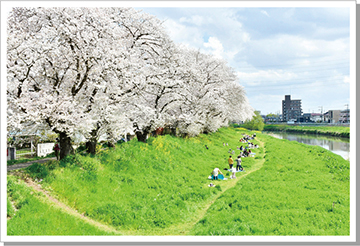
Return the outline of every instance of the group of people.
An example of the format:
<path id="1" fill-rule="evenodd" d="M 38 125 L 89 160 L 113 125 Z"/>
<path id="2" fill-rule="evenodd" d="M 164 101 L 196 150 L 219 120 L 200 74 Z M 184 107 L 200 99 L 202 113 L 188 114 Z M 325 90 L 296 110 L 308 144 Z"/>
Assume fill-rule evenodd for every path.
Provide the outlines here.
<path id="1" fill-rule="evenodd" d="M 255 139 L 256 135 L 256 133 L 255 133 L 251 136 L 244 134 L 241 135 L 245 136 L 238 141 L 242 142 L 248 142 L 248 140 L 252 140 Z"/>
<path id="2" fill-rule="evenodd" d="M 249 144 L 243 148 L 242 144 L 239 148 L 237 145 L 237 150 L 240 150 L 240 153 L 235 160 L 236 162 L 236 168 L 234 168 L 234 160 L 231 156 L 235 154 L 235 150 L 229 149 L 227 153 L 231 154 L 228 159 L 229 169 L 225 168 L 224 170 L 230 171 L 232 173 L 230 177 L 230 179 L 235 179 L 236 177 L 236 172 L 243 171 L 243 168 L 241 164 L 242 160 L 240 159 L 243 157 L 247 157 L 255 155 L 252 153 L 251 149 L 260 147 L 258 145 L 253 143 L 248 140 L 254 140 L 256 136 L 256 132 L 251 136 L 244 134 L 243 133 L 243 137 L 238 141 L 243 142 Z M 223 179 L 223 174 L 219 168 L 215 168 L 212 172 L 212 179 L 217 180 L 218 180 L 220 176 Z M 228 146 L 228 143 L 223 142 L 223 146 Z"/>

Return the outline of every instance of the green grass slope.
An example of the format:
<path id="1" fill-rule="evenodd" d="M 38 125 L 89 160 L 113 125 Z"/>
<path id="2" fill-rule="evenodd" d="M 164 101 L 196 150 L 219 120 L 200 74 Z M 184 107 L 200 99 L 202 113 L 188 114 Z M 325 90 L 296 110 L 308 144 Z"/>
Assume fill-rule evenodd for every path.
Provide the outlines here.
<path id="1" fill-rule="evenodd" d="M 82 220 L 70 215 L 55 207 L 51 204 L 44 201 L 42 194 L 25 185 L 23 181 L 19 180 L 13 176 L 7 176 L 7 215 L 8 219 L 7 224 L 7 236 L 18 235 L 29 235 L 33 236 L 52 235 L 114 235 L 114 233 L 106 232 L 86 223 Z"/>
<path id="2" fill-rule="evenodd" d="M 210 208 L 204 218 L 197 223 L 188 234 L 195 235 L 349 235 L 350 222 L 349 213 L 349 162 L 338 156 L 317 146 L 309 146 L 295 142 L 277 139 L 264 135 L 258 136 L 265 141 L 266 154 L 264 167 L 248 176 L 240 182 L 232 189 L 223 194 Z"/>
<path id="3" fill-rule="evenodd" d="M 238 141 L 241 136 L 240 130 L 228 129 L 220 129 L 217 133 L 200 136 L 196 138 L 184 139 L 173 137 L 168 135 L 155 138 L 150 138 L 147 144 L 135 141 L 118 145 L 115 150 L 106 151 L 94 158 L 89 156 L 73 156 L 58 164 L 54 161 L 46 166 L 34 164 L 27 169 L 34 178 L 43 178 L 42 186 L 59 200 L 88 217 L 120 230 L 129 231 L 136 234 L 161 233 L 159 229 L 165 229 L 175 224 L 191 221 L 198 211 L 202 207 L 222 190 L 227 181 L 214 181 L 217 185 L 215 189 L 210 189 L 207 185 L 211 182 L 207 178 L 215 167 L 223 168 L 228 167 L 227 161 L 229 148 L 235 149 L 237 154 L 236 146 L 240 146 Z M 243 159 L 243 166 L 249 169 L 254 162 L 255 158 Z M 223 146 L 223 142 L 228 142 L 230 146 Z M 204 148 L 206 143 L 209 149 Z"/>
<path id="4" fill-rule="evenodd" d="M 310 146 L 273 138 L 259 133 L 254 143 L 266 146 L 254 150 L 256 158 L 243 158 L 243 166 L 247 172 L 237 173 L 237 180 L 211 181 L 207 178 L 215 167 L 223 168 L 228 167 L 227 160 L 229 147 L 238 154 L 237 146 L 246 145 L 238 142 L 243 133 L 251 133 L 245 129 L 224 128 L 215 133 L 200 136 L 195 138 L 183 139 L 166 135 L 148 139 L 148 144 L 132 141 L 118 145 L 112 150 L 107 150 L 94 157 L 78 155 L 71 156 L 60 162 L 52 161 L 45 164 L 34 164 L 26 170 L 32 178 L 42 179 L 42 188 L 67 206 L 93 220 L 114 229 L 117 235 L 349 235 L 349 162 L 319 147 Z M 9 182 L 8 187 L 8 215 L 14 213 L 10 206 L 12 201 L 23 201 L 12 193 L 15 192 L 37 205 L 23 205 L 8 222 L 8 235 L 72 235 L 67 228 L 76 227 L 76 220 L 68 214 L 61 224 L 62 211 L 53 207 L 50 215 L 43 212 L 49 208 L 40 196 L 25 189 L 10 189 L 15 182 Z M 93 228 L 80 228 L 77 235 L 109 235 L 109 231 Z M 35 228 L 44 216 L 48 216 L 47 227 Z M 215 188 L 207 187 L 210 182 L 216 184 Z M 9 180 L 16 179 L 12 176 L 7 176 Z M 32 223 L 34 217 L 38 219 L 36 223 Z M 223 146 L 223 142 L 227 142 L 229 146 Z M 41 209 L 35 208 L 43 204 Z"/>

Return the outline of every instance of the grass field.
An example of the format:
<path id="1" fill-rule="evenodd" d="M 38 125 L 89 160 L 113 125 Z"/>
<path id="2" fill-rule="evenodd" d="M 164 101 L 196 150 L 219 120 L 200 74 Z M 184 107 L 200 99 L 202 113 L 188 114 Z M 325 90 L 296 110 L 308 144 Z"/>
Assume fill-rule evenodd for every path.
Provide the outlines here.
<path id="1" fill-rule="evenodd" d="M 204 217 L 189 233 L 196 235 L 349 235 L 349 163 L 338 156 L 319 147 L 314 147 L 284 140 L 275 139 L 268 136 L 262 136 L 266 143 L 266 153 L 264 167 L 250 175 L 245 179 L 219 198 Z"/>
<path id="2" fill-rule="evenodd" d="M 238 154 L 237 146 L 243 145 L 238 140 L 242 137 L 241 133 L 251 133 L 244 129 L 224 128 L 215 133 L 187 139 L 178 138 L 167 135 L 149 139 L 147 144 L 135 141 L 131 141 L 117 146 L 115 150 L 104 151 L 96 157 L 77 155 L 68 158 L 61 162 L 53 161 L 46 164 L 35 164 L 29 167 L 27 171 L 32 178 L 42 179 L 42 188 L 62 203 L 88 218 L 113 229 L 113 231 L 102 230 L 89 224 L 90 228 L 83 228 L 84 235 L 108 235 L 112 233 L 119 235 L 349 235 L 349 162 L 324 149 L 277 139 L 259 133 L 256 142 L 261 147 L 254 150 L 256 158 L 244 158 L 242 163 L 246 172 L 238 173 L 236 180 L 212 181 L 216 186 L 212 188 L 207 187 L 210 182 L 207 178 L 216 166 L 223 170 L 227 166 L 228 151 L 231 147 Z M 8 222 L 8 235 L 52 235 L 54 228 L 65 227 L 55 235 L 67 235 L 67 225 L 75 222 L 67 222 L 57 225 L 51 221 L 48 222 L 48 231 L 29 223 L 27 230 L 19 225 L 22 220 L 26 221 L 41 216 L 40 211 L 30 206 L 16 206 L 21 200 L 8 190 L 8 204 L 15 204 L 16 212 Z M 28 198 L 47 206 L 52 207 L 45 199 L 34 193 Z M 19 185 L 26 186 L 11 175 L 7 179 Z M 29 194 L 33 191 L 19 190 L 19 195 Z M 61 215 L 64 211 L 54 209 L 55 213 Z M 230 146 L 223 146 L 223 142 L 227 142 Z M 15 212 L 8 208 L 10 215 Z M 205 144 L 209 147 L 207 151 Z"/>
<path id="3" fill-rule="evenodd" d="M 350 136 L 350 127 L 344 126 L 302 126 L 282 125 L 265 125 L 264 127 L 264 131 L 279 131 L 294 132 L 298 133 L 315 134 L 327 135 L 331 136 L 340 137 L 344 137 L 349 138 Z"/>

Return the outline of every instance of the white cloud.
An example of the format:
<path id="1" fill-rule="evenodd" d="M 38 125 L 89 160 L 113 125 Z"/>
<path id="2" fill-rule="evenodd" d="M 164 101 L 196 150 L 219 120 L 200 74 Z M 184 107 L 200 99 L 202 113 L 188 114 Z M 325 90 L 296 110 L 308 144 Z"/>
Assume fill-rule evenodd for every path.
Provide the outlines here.
<path id="1" fill-rule="evenodd" d="M 273 85 L 277 85 L 283 81 L 288 81 L 292 79 L 297 78 L 297 74 L 288 71 L 278 70 L 258 70 L 255 72 L 237 72 L 237 75 L 240 81 L 240 84 L 245 85 L 251 86 L 262 85 L 269 86 Z"/>
<path id="2" fill-rule="evenodd" d="M 191 8 L 177 11 L 172 15 L 168 10 L 164 11 L 165 24 L 171 37 L 175 42 L 184 44 L 224 59 L 233 67 L 239 78 L 239 83 L 245 87 L 249 101 L 254 108 L 260 110 L 264 113 L 275 112 L 281 109 L 281 102 L 285 94 L 291 94 L 293 98 L 303 99 L 304 111 L 320 106 L 337 108 L 336 102 L 349 100 L 350 81 L 348 63 L 349 65 L 350 47 L 349 28 L 346 22 L 350 12 L 347 8 L 340 9 L 340 16 L 337 15 L 338 8 L 330 8 L 326 9 L 316 8 L 305 9 L 295 8 L 253 10 L 230 8 Z M 336 21 L 336 25 L 331 25 L 332 21 Z M 300 19 L 299 14 L 303 14 Z"/>
<path id="3" fill-rule="evenodd" d="M 182 17 L 178 20 L 182 23 L 186 23 L 193 24 L 198 26 L 202 26 L 204 24 L 208 24 L 212 22 L 212 20 L 213 19 L 202 16 L 196 15 L 194 15 L 190 17 Z"/>
<path id="4" fill-rule="evenodd" d="M 215 56 L 221 58 L 223 58 L 223 54 L 224 50 L 222 43 L 215 37 L 209 37 L 209 39 L 207 43 L 204 43 L 204 47 L 206 48 L 210 48 L 211 49 L 211 53 Z"/>
<path id="5" fill-rule="evenodd" d="M 178 43 L 181 43 L 191 47 L 198 48 L 202 46 L 203 44 L 203 39 L 201 31 L 200 33 L 197 27 L 191 27 L 181 24 L 176 21 L 171 19 L 167 19 L 164 23 L 165 28 L 166 28 L 171 39 Z"/>
<path id="6" fill-rule="evenodd" d="M 271 16 L 264 10 L 261 10 L 261 13 L 269 17 Z"/>

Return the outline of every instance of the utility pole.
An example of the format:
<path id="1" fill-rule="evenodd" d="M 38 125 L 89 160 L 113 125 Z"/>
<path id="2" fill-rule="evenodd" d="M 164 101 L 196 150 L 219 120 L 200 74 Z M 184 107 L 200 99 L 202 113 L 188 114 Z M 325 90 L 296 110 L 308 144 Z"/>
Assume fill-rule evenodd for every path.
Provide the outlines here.
<path id="1" fill-rule="evenodd" d="M 349 104 L 345 104 L 346 108 L 345 118 L 346 116 L 345 120 L 346 118 L 346 124 L 348 121 L 348 116 L 347 118 L 348 114 L 348 112 L 349 108 L 348 110 Z"/>
<path id="2" fill-rule="evenodd" d="M 321 119 L 323 115 L 323 106 L 319 106 L 320 109 L 321 107 Z"/>

